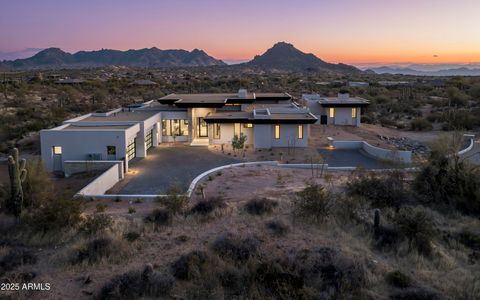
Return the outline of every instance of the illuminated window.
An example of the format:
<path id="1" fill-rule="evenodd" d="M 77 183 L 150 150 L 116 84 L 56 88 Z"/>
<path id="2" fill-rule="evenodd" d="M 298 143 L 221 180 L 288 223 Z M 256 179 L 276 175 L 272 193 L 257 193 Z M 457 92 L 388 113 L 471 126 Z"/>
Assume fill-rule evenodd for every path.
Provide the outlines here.
<path id="1" fill-rule="evenodd" d="M 298 125 L 298 139 L 303 139 L 303 125 Z"/>
<path id="2" fill-rule="evenodd" d="M 275 139 L 280 139 L 280 125 L 275 125 Z"/>
<path id="3" fill-rule="evenodd" d="M 61 155 L 62 153 L 62 147 L 60 146 L 54 146 L 53 149 L 53 154 L 57 155 Z"/>
<path id="4" fill-rule="evenodd" d="M 244 126 L 244 128 L 253 128 L 253 124 L 251 123 L 245 123 Z"/>
<path id="5" fill-rule="evenodd" d="M 332 106 L 330 109 L 329 107 L 329 116 L 330 118 L 334 118 L 335 116 L 335 110 Z"/>
<path id="6" fill-rule="evenodd" d="M 352 118 L 356 118 L 357 114 L 357 108 L 352 108 Z"/>
<path id="7" fill-rule="evenodd" d="M 221 125 L 217 123 L 215 123 L 213 127 L 213 138 L 216 139 L 220 139 L 220 131 Z"/>
<path id="8" fill-rule="evenodd" d="M 239 123 L 234 123 L 234 135 L 236 135 L 240 137 L 241 131 L 241 124 Z"/>
<path id="9" fill-rule="evenodd" d="M 188 136 L 188 131 L 189 121 L 187 120 L 179 120 L 176 119 L 172 120 L 163 120 L 162 123 L 162 135 L 165 136 Z"/>

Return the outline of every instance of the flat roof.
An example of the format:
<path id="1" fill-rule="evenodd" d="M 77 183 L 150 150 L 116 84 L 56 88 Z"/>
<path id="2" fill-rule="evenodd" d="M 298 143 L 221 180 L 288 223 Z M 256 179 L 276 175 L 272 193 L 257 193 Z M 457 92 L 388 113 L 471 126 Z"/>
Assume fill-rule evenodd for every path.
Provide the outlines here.
<path id="1" fill-rule="evenodd" d="M 223 105 L 228 102 L 240 103 L 244 102 L 247 103 L 251 103 L 256 100 L 260 101 L 265 100 L 287 100 L 292 99 L 290 95 L 286 93 L 256 93 L 248 92 L 245 97 L 239 97 L 239 93 L 213 93 L 191 94 L 170 94 L 159 99 L 159 102 L 163 104 L 174 104 L 178 106 L 189 105 L 199 105 L 204 104 Z"/>
<path id="2" fill-rule="evenodd" d="M 81 126 L 70 124 L 60 130 L 65 131 L 98 131 L 119 130 L 125 130 L 135 125 L 109 125 Z"/>
<path id="3" fill-rule="evenodd" d="M 323 106 L 330 106 L 328 105 L 335 106 L 366 106 L 370 104 L 371 103 L 367 100 L 363 98 L 357 97 L 350 97 L 346 99 L 341 99 L 337 97 L 321 97 L 318 101 L 319 104 Z"/>
<path id="4" fill-rule="evenodd" d="M 298 109 L 296 112 L 294 109 L 288 109 L 288 110 L 273 112 L 269 110 L 270 114 L 261 113 L 260 116 L 262 117 L 255 117 L 253 112 L 221 112 L 211 113 L 203 119 L 208 123 L 245 123 L 262 124 L 285 123 L 314 123 L 318 120 L 316 117 L 302 109 Z M 262 109 L 262 112 L 266 111 L 267 107 L 266 109 Z"/>
<path id="5" fill-rule="evenodd" d="M 93 115 L 79 121 L 78 122 L 94 122 L 117 121 L 143 121 L 153 116 L 154 115 L 160 113 L 157 111 L 147 111 L 143 110 L 141 111 L 131 111 L 119 112 L 113 113 L 107 116 L 97 116 Z"/>

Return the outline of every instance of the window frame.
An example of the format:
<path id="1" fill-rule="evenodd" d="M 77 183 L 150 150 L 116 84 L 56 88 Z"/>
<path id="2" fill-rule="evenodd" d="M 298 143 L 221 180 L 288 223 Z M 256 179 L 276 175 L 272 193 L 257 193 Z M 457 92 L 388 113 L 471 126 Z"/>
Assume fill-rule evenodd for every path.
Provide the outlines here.
<path id="1" fill-rule="evenodd" d="M 298 130 L 297 135 L 298 133 L 298 139 L 303 139 L 303 124 L 299 124 L 301 125 L 298 125 Z"/>
<path id="2" fill-rule="evenodd" d="M 116 156 L 116 146 L 112 145 L 108 145 L 106 146 L 107 150 L 107 157 L 108 155 L 112 155 Z M 113 151 L 110 150 L 114 149 L 113 150 Z"/>
<path id="3" fill-rule="evenodd" d="M 330 107 L 329 110 L 329 118 L 335 118 L 335 109 L 334 107 Z"/>
<path id="4" fill-rule="evenodd" d="M 356 107 L 352 107 L 351 111 L 352 117 L 353 118 L 357 118 L 357 109 Z"/>
<path id="5" fill-rule="evenodd" d="M 220 139 L 221 137 L 221 124 L 219 123 L 214 123 L 213 126 L 213 139 Z"/>
<path id="6" fill-rule="evenodd" d="M 53 155 L 61 155 L 63 154 L 63 150 L 62 146 L 54 146 L 53 145 L 52 150 Z"/>

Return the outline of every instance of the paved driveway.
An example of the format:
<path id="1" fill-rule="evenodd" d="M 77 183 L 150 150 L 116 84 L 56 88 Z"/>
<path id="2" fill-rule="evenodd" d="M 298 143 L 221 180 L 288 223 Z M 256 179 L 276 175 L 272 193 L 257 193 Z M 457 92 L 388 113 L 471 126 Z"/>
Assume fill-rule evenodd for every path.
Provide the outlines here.
<path id="1" fill-rule="evenodd" d="M 169 145 L 150 149 L 147 157 L 142 159 L 136 159 L 131 163 L 130 168 L 131 174 L 127 174 L 124 180 L 112 188 L 111 193 L 120 194 L 164 194 L 172 184 L 176 184 L 186 190 L 193 179 L 200 174 L 212 168 L 228 164 L 240 162 L 236 159 L 222 156 L 211 152 L 205 147 L 193 147 L 182 144 L 173 146 Z"/>
<path id="2" fill-rule="evenodd" d="M 367 169 L 381 169 L 392 168 L 398 165 L 384 161 L 379 160 L 372 157 L 368 155 L 363 151 L 358 149 L 319 149 L 318 152 L 325 158 L 327 163 L 329 167 L 361 167 Z"/>

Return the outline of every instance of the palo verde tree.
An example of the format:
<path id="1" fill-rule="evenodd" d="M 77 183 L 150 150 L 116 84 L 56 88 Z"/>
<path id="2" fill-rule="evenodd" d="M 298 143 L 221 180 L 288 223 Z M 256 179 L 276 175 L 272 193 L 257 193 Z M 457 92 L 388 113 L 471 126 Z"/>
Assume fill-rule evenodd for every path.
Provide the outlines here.
<path id="1" fill-rule="evenodd" d="M 237 150 L 244 150 L 245 144 L 247 138 L 245 134 L 241 133 L 239 134 L 241 135 L 234 135 L 233 139 L 232 140 L 232 147 L 235 153 L 236 153 Z"/>
<path id="2" fill-rule="evenodd" d="M 10 197 L 7 201 L 6 206 L 7 212 L 12 214 L 16 216 L 16 217 L 20 216 L 22 210 L 24 198 L 22 184 L 25 180 L 27 175 L 26 164 L 26 159 L 19 159 L 19 152 L 17 148 L 14 148 L 11 155 L 8 158 L 8 168 L 10 180 L 10 186 L 11 192 Z"/>

